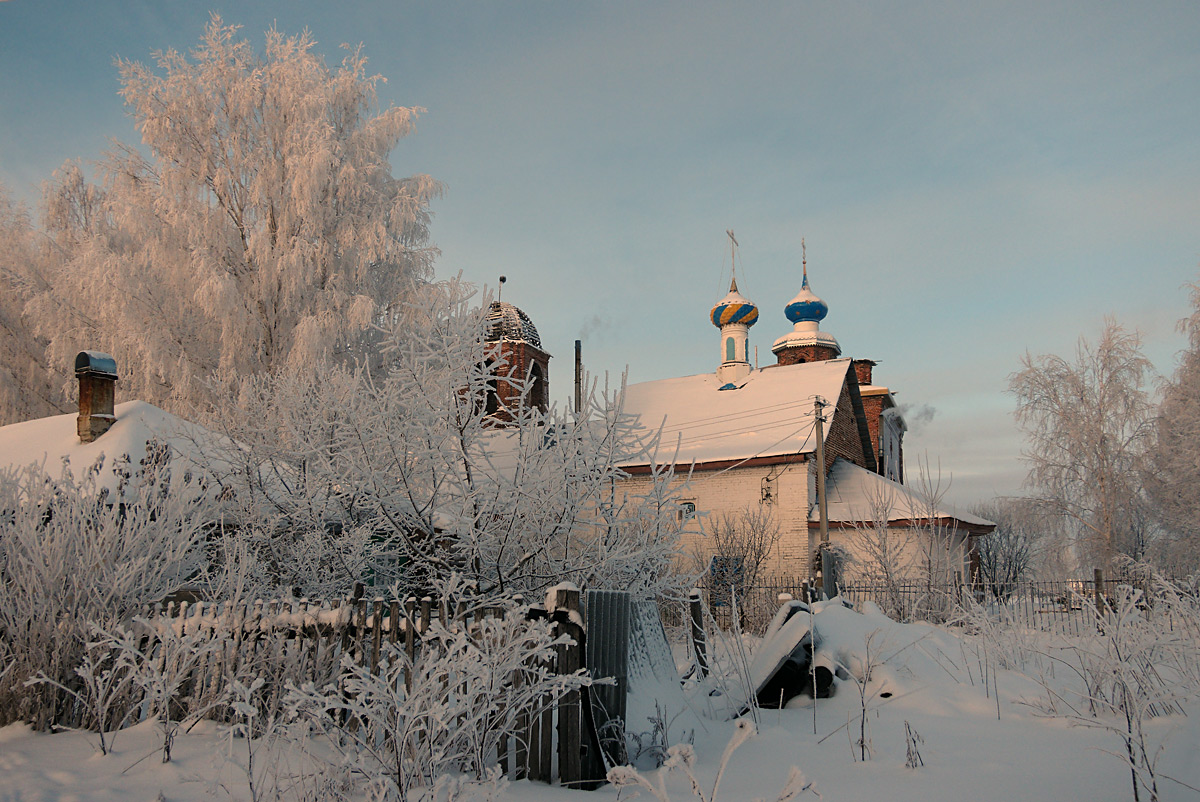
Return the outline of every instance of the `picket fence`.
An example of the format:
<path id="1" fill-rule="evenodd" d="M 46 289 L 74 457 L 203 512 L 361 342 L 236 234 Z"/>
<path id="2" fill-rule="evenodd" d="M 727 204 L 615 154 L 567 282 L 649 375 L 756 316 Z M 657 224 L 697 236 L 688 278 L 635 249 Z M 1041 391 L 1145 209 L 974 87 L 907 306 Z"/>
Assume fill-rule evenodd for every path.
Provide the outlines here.
<path id="1" fill-rule="evenodd" d="M 163 643 L 172 635 L 189 637 L 194 645 L 217 642 L 177 673 L 181 679 L 176 696 L 179 714 L 220 719 L 229 712 L 222 703 L 231 676 L 259 676 L 266 682 L 260 692 L 266 708 L 276 710 L 289 682 L 298 686 L 311 682 L 318 687 L 338 682 L 345 656 L 376 675 L 387 656 L 385 642 L 404 651 L 409 667 L 417 664 L 427 646 L 425 636 L 435 619 L 452 631 L 486 618 L 504 615 L 502 607 L 476 607 L 461 599 L 409 598 L 405 600 L 366 599 L 360 585 L 352 598 L 327 600 L 295 599 L 230 603 L 173 601 L 147 607 L 135 625 L 140 638 L 139 652 L 148 659 L 171 660 Z M 597 787 L 601 778 L 580 759 L 589 752 L 580 691 L 571 691 L 554 705 L 540 704 L 518 716 L 518 732 L 501 743 L 497 759 L 503 773 L 513 779 L 526 779 L 583 788 Z M 583 634 L 579 591 L 558 589 L 555 614 L 550 616 L 554 635 L 568 634 L 574 643 L 559 646 L 548 668 L 552 673 L 571 674 L 584 667 Z M 55 722 L 59 727 L 111 726 L 114 722 L 96 722 L 94 712 L 81 703 L 60 705 Z M 125 720 L 133 724 L 149 715 L 148 703 L 129 685 L 123 707 L 136 713 Z M 412 676 L 405 672 L 403 683 L 411 689 Z"/>

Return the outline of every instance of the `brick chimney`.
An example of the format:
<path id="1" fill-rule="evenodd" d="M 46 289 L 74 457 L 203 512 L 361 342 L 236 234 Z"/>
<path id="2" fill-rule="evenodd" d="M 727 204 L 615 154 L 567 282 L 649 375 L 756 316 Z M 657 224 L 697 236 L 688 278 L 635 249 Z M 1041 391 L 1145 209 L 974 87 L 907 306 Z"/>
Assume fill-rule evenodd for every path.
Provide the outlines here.
<path id="1" fill-rule="evenodd" d="M 877 364 L 875 361 L 867 359 L 856 359 L 852 361 L 858 382 L 860 386 L 872 386 L 872 368 Z"/>
<path id="2" fill-rule="evenodd" d="M 79 382 L 77 432 L 81 442 L 88 443 L 103 435 L 115 422 L 114 405 L 115 384 L 118 378 L 114 358 L 108 354 L 92 351 L 82 351 L 75 358 L 75 373 Z"/>

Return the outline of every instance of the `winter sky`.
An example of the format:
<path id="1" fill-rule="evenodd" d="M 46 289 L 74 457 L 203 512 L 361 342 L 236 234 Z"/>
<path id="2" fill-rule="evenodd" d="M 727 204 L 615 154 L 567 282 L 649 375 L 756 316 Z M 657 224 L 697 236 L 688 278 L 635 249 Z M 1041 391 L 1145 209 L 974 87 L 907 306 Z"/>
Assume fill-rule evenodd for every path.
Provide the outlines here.
<path id="1" fill-rule="evenodd" d="M 1184 284 L 1197 278 L 1200 258 L 1200 6 L 1193 2 L 969 4 L 965 3 L 449 2 L 256 2 L 4 0 L 0 16 L 0 182 L 32 207 L 42 182 L 68 158 L 97 159 L 111 138 L 138 141 L 117 92 L 116 56 L 147 61 L 154 49 L 193 47 L 213 10 L 259 45 L 271 24 L 290 34 L 308 27 L 331 63 L 344 42 L 364 44 L 371 71 L 385 76 L 382 103 L 424 107 L 417 129 L 393 154 L 394 174 L 428 173 L 446 183 L 431 232 L 442 252 L 438 272 L 492 286 L 505 273 L 504 297 L 530 313 L 552 355 L 551 393 L 561 400 L 570 393 L 573 340 L 581 336 L 588 369 L 638 381 L 715 370 L 720 346 L 706 313 L 728 287 L 728 227 L 739 236 L 739 287 L 762 308 L 750 342 L 767 365 L 773 340 L 790 329 L 781 309 L 800 287 L 800 239 L 806 237 L 811 286 L 831 307 L 823 328 L 838 337 L 845 355 L 879 360 L 876 377 L 912 408 L 906 449 L 910 474 L 926 452 L 960 504 L 1018 491 L 1024 471 L 1006 382 L 1023 352 L 1068 354 L 1079 335 L 1096 336 L 1107 314 L 1142 332 L 1150 357 L 1168 373 L 1183 342 L 1174 325 L 1189 310 Z"/>

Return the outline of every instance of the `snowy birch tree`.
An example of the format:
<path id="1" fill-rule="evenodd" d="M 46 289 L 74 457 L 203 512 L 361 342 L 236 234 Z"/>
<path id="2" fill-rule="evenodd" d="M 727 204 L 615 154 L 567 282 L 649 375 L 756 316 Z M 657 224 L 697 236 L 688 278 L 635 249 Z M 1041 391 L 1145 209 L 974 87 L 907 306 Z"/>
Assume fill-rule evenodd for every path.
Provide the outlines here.
<path id="1" fill-rule="evenodd" d="M 1181 353 L 1179 365 L 1173 377 L 1165 384 L 1163 398 L 1156 421 L 1150 471 L 1146 474 L 1146 486 L 1156 510 L 1171 535 L 1158 560 L 1181 573 L 1196 570 L 1200 565 L 1200 284 L 1192 284 L 1191 291 L 1193 313 L 1179 324 L 1189 341 L 1188 348 Z"/>
<path id="2" fill-rule="evenodd" d="M 37 264 L 39 257 L 34 228 L 26 211 L 10 199 L 4 187 L 0 184 L 0 425 L 48 415 L 62 410 L 62 400 L 45 362 L 45 342 L 33 334 L 31 322 L 25 313 L 25 305 L 39 290 Z"/>
<path id="3" fill-rule="evenodd" d="M 363 332 L 417 281 L 427 279 L 436 250 L 428 245 L 429 202 L 440 186 L 428 176 L 394 179 L 388 157 L 400 139 L 412 131 L 419 108 L 377 108 L 377 78 L 369 75 L 361 49 L 350 49 L 338 68 L 327 67 L 308 32 L 294 38 L 269 30 L 262 55 L 214 15 L 197 48 L 186 55 L 173 50 L 157 53 L 154 66 L 120 60 L 121 93 L 141 133 L 143 149 L 118 143 L 101 164 L 103 187 L 86 186 L 76 168 L 61 171 L 46 200 L 46 225 L 62 251 L 54 271 L 33 307 L 52 362 L 64 364 L 81 347 L 104 348 L 124 367 L 122 391 L 168 407 L 207 400 L 204 385 L 214 373 L 248 375 L 361 348 Z"/>
<path id="4" fill-rule="evenodd" d="M 1105 567 L 1118 552 L 1140 559 L 1145 553 L 1151 531 L 1140 481 L 1150 445 L 1152 407 L 1145 386 L 1153 368 L 1141 351 L 1140 338 L 1109 318 L 1096 344 L 1080 339 L 1073 362 L 1055 355 L 1022 356 L 1022 369 L 1009 377 L 1009 389 L 1017 398 L 1016 420 L 1026 432 L 1027 446 L 1024 455 L 1029 467 L 1027 482 L 1041 504 L 1070 522 L 1077 538 L 1080 558 L 1096 560 Z"/>

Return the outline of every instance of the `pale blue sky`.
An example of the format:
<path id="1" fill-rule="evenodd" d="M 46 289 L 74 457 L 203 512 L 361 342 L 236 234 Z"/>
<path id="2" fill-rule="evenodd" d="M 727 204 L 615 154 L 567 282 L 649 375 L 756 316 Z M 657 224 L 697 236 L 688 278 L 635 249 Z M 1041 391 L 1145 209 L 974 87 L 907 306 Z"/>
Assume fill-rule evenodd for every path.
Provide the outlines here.
<path id="1" fill-rule="evenodd" d="M 926 450 L 953 482 L 949 497 L 961 503 L 1017 490 L 1024 472 L 1006 384 L 1023 351 L 1067 353 L 1081 333 L 1095 337 L 1106 313 L 1143 332 L 1150 356 L 1167 372 L 1183 342 L 1173 326 L 1189 309 L 1183 285 L 1197 277 L 1200 263 L 1200 5 L 1193 3 L 854 3 L 558 2 L 85 2 L 5 0 L 0 15 L 0 179 L 17 197 L 35 203 L 40 182 L 67 158 L 96 159 L 110 138 L 137 141 L 117 93 L 115 55 L 147 61 L 153 49 L 194 45 L 212 9 L 258 44 L 272 22 L 288 34 L 309 27 L 329 61 L 340 59 L 339 43 L 364 43 L 370 69 L 386 77 L 382 102 L 428 109 L 392 158 L 395 174 L 430 173 L 449 188 L 435 206 L 434 239 L 443 252 L 438 272 L 490 284 L 506 273 L 505 297 L 531 314 L 552 354 L 552 393 L 562 399 L 570 392 L 573 339 L 582 335 L 588 368 L 644 380 L 716 369 L 719 342 L 706 313 L 727 287 L 727 227 L 741 240 L 739 285 L 763 310 L 750 340 L 766 365 L 771 342 L 789 328 L 781 309 L 799 288 L 800 238 L 807 238 L 811 285 L 831 306 L 823 327 L 839 338 L 845 355 L 879 359 L 876 379 L 898 391 L 898 401 L 935 409 L 931 422 L 915 424 L 906 445 L 910 466 Z"/>

